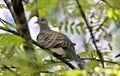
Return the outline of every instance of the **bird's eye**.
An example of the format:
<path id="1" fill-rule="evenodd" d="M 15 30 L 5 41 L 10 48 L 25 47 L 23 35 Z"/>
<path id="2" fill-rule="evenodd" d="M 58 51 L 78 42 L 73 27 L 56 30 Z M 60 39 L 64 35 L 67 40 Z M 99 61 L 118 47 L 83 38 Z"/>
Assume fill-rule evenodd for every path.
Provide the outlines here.
<path id="1" fill-rule="evenodd" d="M 41 21 L 44 21 L 44 19 L 41 19 Z"/>

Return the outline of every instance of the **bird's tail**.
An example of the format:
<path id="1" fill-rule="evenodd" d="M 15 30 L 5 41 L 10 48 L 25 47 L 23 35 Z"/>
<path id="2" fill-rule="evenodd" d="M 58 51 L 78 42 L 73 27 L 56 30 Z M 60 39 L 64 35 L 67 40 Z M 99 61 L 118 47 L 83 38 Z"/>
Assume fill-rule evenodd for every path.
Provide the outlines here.
<path id="1" fill-rule="evenodd" d="M 72 48 L 63 48 L 65 51 L 67 55 L 67 61 L 68 59 L 70 64 L 71 62 L 71 66 L 72 65 L 77 69 L 84 69 L 85 67 L 85 62 L 82 60 L 81 60 L 79 56 L 75 53 L 74 48 L 70 47 Z"/>

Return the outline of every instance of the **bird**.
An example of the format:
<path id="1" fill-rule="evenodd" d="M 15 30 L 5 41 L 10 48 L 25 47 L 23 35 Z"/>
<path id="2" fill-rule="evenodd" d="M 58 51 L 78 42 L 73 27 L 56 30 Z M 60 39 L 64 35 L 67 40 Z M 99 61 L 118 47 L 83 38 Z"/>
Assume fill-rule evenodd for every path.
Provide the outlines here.
<path id="1" fill-rule="evenodd" d="M 44 18 L 38 18 L 36 22 L 34 23 L 37 23 L 39 25 L 40 29 L 38 36 L 37 34 L 37 39 L 36 39 L 40 46 L 45 47 L 43 48 L 48 49 L 58 55 L 62 57 L 60 58 L 64 58 L 62 59 L 76 68 L 74 69 L 79 69 L 83 70 L 85 68 L 84 65 L 85 67 L 85 62 L 82 60 L 80 58 L 76 53 L 75 50 L 75 46 L 76 44 L 71 41 L 67 36 L 68 35 L 63 34 L 63 33 L 52 30 L 51 29 L 48 24 L 47 20 Z"/>

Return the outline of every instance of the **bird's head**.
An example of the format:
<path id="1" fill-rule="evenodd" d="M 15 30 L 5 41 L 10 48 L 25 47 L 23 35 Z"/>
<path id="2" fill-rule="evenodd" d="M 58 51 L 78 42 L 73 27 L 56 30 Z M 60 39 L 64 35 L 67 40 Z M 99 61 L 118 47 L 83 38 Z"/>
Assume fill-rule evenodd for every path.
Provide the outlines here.
<path id="1" fill-rule="evenodd" d="M 36 22 L 34 23 L 38 23 L 40 27 L 41 31 L 50 30 L 50 28 L 49 28 L 47 20 L 44 18 L 38 18 Z"/>
<path id="2" fill-rule="evenodd" d="M 38 18 L 36 22 L 34 23 L 38 23 L 40 26 L 45 25 L 47 24 L 47 20 L 44 18 Z"/>

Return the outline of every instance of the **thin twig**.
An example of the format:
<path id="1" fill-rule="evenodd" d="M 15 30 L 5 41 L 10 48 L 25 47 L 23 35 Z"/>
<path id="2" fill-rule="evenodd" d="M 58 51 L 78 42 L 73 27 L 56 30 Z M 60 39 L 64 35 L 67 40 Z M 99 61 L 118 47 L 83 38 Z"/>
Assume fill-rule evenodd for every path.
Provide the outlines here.
<path id="1" fill-rule="evenodd" d="M 96 30 L 97 30 L 101 29 L 104 24 L 108 19 L 108 18 L 107 16 L 104 20 L 99 26 Z"/>
<path id="2" fill-rule="evenodd" d="M 0 22 L 5 25 L 4 23 L 8 24 L 9 25 L 14 26 L 14 25 L 6 21 L 1 18 L 0 17 Z"/>
<path id="3" fill-rule="evenodd" d="M 101 60 L 100 59 L 92 58 L 81 58 L 81 60 L 93 60 L 101 62 Z M 105 62 L 115 64 L 120 65 L 120 63 L 110 61 L 106 60 L 103 61 Z"/>
<path id="4" fill-rule="evenodd" d="M 8 0 L 4 0 L 4 1 L 6 4 L 11 13 L 12 16 L 16 24 L 16 14 L 14 12 L 11 2 Z"/>
<path id="5" fill-rule="evenodd" d="M 34 76 L 40 76 L 40 73 L 44 73 L 55 74 L 53 72 L 47 71 L 39 71 L 35 73 L 34 72 Z"/>
<path id="6" fill-rule="evenodd" d="M 120 54 L 119 54 L 115 56 L 115 58 L 120 57 Z"/>
<path id="7" fill-rule="evenodd" d="M 111 8 L 116 9 L 111 5 L 105 0 L 100 0 L 103 1 L 105 3 Z"/>
<path id="8" fill-rule="evenodd" d="M 47 71 L 38 71 L 41 73 L 48 73 L 53 74 L 53 72 Z"/>
<path id="9" fill-rule="evenodd" d="M 10 68 L 12 67 L 9 67 L 6 65 L 4 63 L 2 69 L 6 69 L 14 74 L 14 75 L 19 76 L 19 74 L 18 74 L 14 71 Z"/>
<path id="10" fill-rule="evenodd" d="M 102 66 L 104 69 L 104 63 L 102 54 L 98 48 L 96 42 L 95 43 L 95 38 L 92 32 L 92 30 L 87 19 L 85 14 L 83 10 L 79 1 L 80 0 L 76 0 L 77 4 L 79 8 L 79 10 L 84 20 L 89 31 L 92 39 L 92 41 L 96 49 L 98 55 L 101 61 Z"/>
<path id="11" fill-rule="evenodd" d="M 19 74 L 12 70 L 13 69 L 15 69 L 15 67 L 8 67 L 7 65 L 3 64 L 1 68 L 2 69 L 7 69 L 8 70 L 17 76 L 21 76 Z M 48 73 L 53 74 L 53 72 L 47 71 L 39 71 L 35 73 Z"/>

